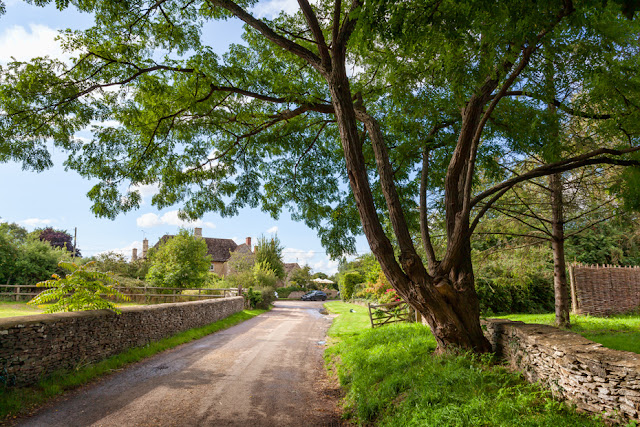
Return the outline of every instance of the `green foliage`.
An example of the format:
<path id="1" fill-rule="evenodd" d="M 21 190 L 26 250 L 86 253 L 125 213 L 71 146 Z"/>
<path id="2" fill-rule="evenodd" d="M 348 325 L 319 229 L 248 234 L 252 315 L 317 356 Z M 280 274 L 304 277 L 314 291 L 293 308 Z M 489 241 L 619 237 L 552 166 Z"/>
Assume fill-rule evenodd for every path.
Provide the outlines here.
<path id="1" fill-rule="evenodd" d="M 351 299 L 354 295 L 355 290 L 357 285 L 363 283 L 365 280 L 363 276 L 357 271 L 349 272 L 342 275 L 340 279 L 339 286 L 340 294 L 342 301 L 347 301 Z"/>
<path id="2" fill-rule="evenodd" d="M 258 291 L 254 291 L 253 287 L 249 287 L 246 295 L 246 299 L 247 303 L 250 308 L 254 309 L 261 305 L 263 301 L 261 292 Z"/>
<path id="3" fill-rule="evenodd" d="M 268 264 L 264 261 L 256 262 L 253 268 L 253 276 L 255 285 L 262 288 L 266 288 L 270 289 L 275 288 L 278 278 L 275 272 L 271 269 L 271 265 Z"/>
<path id="4" fill-rule="evenodd" d="M 285 275 L 284 265 L 282 260 L 284 247 L 281 244 L 279 239 L 276 234 L 275 236 L 268 238 L 264 236 L 260 236 L 257 241 L 255 259 L 256 263 L 264 263 L 267 267 L 269 269 L 273 271 L 278 279 L 284 279 Z"/>
<path id="5" fill-rule="evenodd" d="M 95 268 L 100 271 L 111 272 L 120 277 L 124 277 L 134 279 L 144 278 L 147 274 L 151 264 L 150 260 L 151 256 L 145 259 L 139 259 L 129 262 L 124 255 L 114 252 L 106 252 L 98 255 L 94 258 L 95 264 Z"/>
<path id="6" fill-rule="evenodd" d="M 171 238 L 161 245 L 151 257 L 151 265 L 145 279 L 152 284 L 159 287 L 176 288 L 202 287 L 206 282 L 211 263 L 211 258 L 207 253 L 207 246 L 204 240 L 194 237 L 193 233 L 182 228 L 177 235 Z"/>
<path id="7" fill-rule="evenodd" d="M 182 344 L 198 339 L 210 334 L 230 327 L 252 318 L 264 312 L 264 310 L 245 310 L 205 326 L 188 330 L 146 345 L 142 347 L 135 347 L 97 363 L 82 366 L 70 371 L 60 371 L 47 378 L 42 379 L 37 386 L 22 388 L 10 388 L 0 387 L 0 421 L 31 412 L 35 407 L 43 404 L 66 391 L 75 389 L 97 378 L 120 370 L 126 366 Z"/>
<path id="8" fill-rule="evenodd" d="M 0 223 L 0 284 L 7 284 L 29 286 L 34 286 L 37 282 L 48 279 L 54 273 L 62 271 L 58 269 L 59 262 L 72 259 L 67 252 L 63 249 L 53 247 L 46 242 L 41 241 L 36 237 L 28 235 L 27 230 L 15 224 Z"/>
<path id="9" fill-rule="evenodd" d="M 307 289 L 311 284 L 316 284 L 312 281 L 312 277 L 310 273 L 311 269 L 310 265 L 306 265 L 300 268 L 296 268 L 291 271 L 288 277 L 288 282 L 293 285 L 303 288 Z"/>
<path id="10" fill-rule="evenodd" d="M 74 311 L 108 309 L 120 314 L 115 304 L 106 298 L 126 301 L 130 299 L 114 288 L 118 283 L 108 274 L 90 270 L 91 263 L 81 266 L 74 263 L 60 262 L 60 267 L 70 272 L 63 277 L 54 274 L 53 279 L 38 283 L 37 286 L 47 288 L 31 300 L 28 304 L 47 304 L 46 312 Z"/>
<path id="11" fill-rule="evenodd" d="M 640 265 L 640 238 L 637 219 L 629 215 L 625 215 L 608 222 L 597 224 L 579 234 L 569 238 L 566 247 L 566 257 L 568 261 L 575 261 L 586 264 L 609 264 L 627 266 L 635 266 Z"/>

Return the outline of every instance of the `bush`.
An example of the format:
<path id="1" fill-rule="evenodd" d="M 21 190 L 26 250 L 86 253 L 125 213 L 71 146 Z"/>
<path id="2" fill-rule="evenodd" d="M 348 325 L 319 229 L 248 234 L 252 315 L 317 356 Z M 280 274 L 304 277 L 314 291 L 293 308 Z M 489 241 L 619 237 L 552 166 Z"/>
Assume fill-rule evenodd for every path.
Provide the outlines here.
<path id="1" fill-rule="evenodd" d="M 365 281 L 363 276 L 357 272 L 353 271 L 344 274 L 341 278 L 339 284 L 340 289 L 340 293 L 342 300 L 349 300 L 353 298 L 355 289 L 357 285 Z"/>
<path id="2" fill-rule="evenodd" d="M 273 290 L 269 289 L 254 290 L 253 287 L 249 287 L 245 297 L 246 304 L 252 309 L 268 309 L 270 305 L 273 301 L 275 297 Z"/>
<path id="3" fill-rule="evenodd" d="M 552 284 L 543 278 L 537 277 L 529 277 L 524 280 L 505 280 L 505 278 L 486 279 L 480 278 L 476 280 L 476 290 L 478 294 L 481 312 L 485 315 L 489 315 L 505 313 L 542 313 L 554 310 L 554 292 Z"/>

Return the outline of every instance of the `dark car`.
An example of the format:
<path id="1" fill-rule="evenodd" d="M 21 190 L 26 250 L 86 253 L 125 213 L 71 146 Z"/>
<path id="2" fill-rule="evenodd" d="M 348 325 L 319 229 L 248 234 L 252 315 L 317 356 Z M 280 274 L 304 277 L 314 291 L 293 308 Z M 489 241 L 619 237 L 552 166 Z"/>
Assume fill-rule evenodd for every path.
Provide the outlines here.
<path id="1" fill-rule="evenodd" d="M 309 292 L 301 297 L 302 300 L 307 301 L 315 301 L 320 300 L 324 301 L 328 298 L 325 292 L 315 290 L 317 291 L 313 291 Z"/>

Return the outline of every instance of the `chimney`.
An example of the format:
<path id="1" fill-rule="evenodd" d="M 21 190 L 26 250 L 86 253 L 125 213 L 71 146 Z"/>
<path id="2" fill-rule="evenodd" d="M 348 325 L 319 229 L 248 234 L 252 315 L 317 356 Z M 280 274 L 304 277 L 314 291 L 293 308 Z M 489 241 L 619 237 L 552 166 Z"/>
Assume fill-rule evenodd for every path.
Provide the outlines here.
<path id="1" fill-rule="evenodd" d="M 131 261 L 136 261 L 138 259 L 137 254 L 137 248 L 133 248 L 132 251 Z"/>
<path id="2" fill-rule="evenodd" d="M 202 228 L 198 227 L 196 227 L 194 233 L 195 237 L 198 238 L 202 238 Z"/>
<path id="3" fill-rule="evenodd" d="M 246 237 L 246 245 L 248 246 L 250 253 L 251 251 L 251 237 Z"/>
<path id="4" fill-rule="evenodd" d="M 148 240 L 146 237 L 143 241 L 142 256 L 142 258 L 146 258 L 148 250 Z"/>

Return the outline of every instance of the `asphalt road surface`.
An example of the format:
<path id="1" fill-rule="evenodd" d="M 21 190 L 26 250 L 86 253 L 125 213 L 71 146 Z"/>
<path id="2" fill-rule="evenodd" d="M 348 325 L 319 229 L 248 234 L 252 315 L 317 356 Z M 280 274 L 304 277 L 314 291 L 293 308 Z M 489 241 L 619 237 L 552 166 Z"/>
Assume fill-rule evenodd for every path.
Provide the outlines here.
<path id="1" fill-rule="evenodd" d="M 25 426 L 302 426 L 340 426 L 340 416 L 337 408 L 338 390 L 327 379 L 322 363 L 325 336 L 332 319 L 318 312 L 323 303 L 317 302 L 278 301 L 271 311 L 233 327 L 157 355 L 83 388 L 57 401 L 20 423 Z"/>

